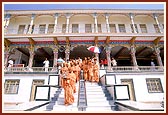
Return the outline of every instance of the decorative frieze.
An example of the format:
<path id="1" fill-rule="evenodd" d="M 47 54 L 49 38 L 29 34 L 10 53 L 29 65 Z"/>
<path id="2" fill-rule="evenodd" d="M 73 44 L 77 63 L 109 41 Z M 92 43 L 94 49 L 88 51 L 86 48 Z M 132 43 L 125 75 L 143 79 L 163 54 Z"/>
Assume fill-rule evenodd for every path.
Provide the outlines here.
<path id="1" fill-rule="evenodd" d="M 162 14 L 165 12 L 162 10 L 141 10 L 137 9 L 139 10 L 132 9 L 134 10 L 128 9 L 110 9 L 106 10 L 102 9 L 104 10 L 98 9 L 99 10 L 90 9 L 86 10 L 88 9 L 82 10 L 72 9 L 70 10 L 43 10 L 39 11 L 41 10 L 36 11 L 38 10 L 34 10 L 28 11 L 30 10 L 18 11 L 20 12 L 16 11 L 7 11 L 3 12 L 6 14 L 19 15 L 29 15 L 34 13 L 35 11 L 35 14 L 53 14 L 57 13 L 62 14 L 66 14 L 67 12 L 73 14 L 89 14 L 89 13 L 91 14 L 97 12 L 95 13 L 100 13 L 104 14 L 106 11 L 106 13 L 115 14 L 128 14 L 129 12 L 137 14 L 148 14 L 146 15 L 153 13 Z"/>

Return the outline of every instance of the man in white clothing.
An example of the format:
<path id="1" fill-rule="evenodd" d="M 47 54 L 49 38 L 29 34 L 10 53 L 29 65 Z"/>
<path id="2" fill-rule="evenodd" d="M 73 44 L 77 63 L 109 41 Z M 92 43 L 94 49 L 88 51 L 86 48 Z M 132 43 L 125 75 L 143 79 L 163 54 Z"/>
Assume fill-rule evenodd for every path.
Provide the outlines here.
<path id="1" fill-rule="evenodd" d="M 46 59 L 43 63 L 45 68 L 45 72 L 48 72 L 49 62 L 47 58 Z"/>
<path id="2" fill-rule="evenodd" d="M 113 57 L 111 62 L 113 66 L 117 66 L 117 63 L 115 59 Z"/>
<path id="3" fill-rule="evenodd" d="M 11 58 L 8 62 L 8 71 L 12 70 L 11 69 L 11 66 L 12 68 L 14 63 L 12 59 Z"/>
<path id="4" fill-rule="evenodd" d="M 155 64 L 152 58 L 151 63 L 151 70 L 154 71 L 155 69 Z"/>
<path id="5" fill-rule="evenodd" d="M 8 64 L 8 67 L 13 67 L 13 62 L 14 64 L 13 60 L 10 59 L 8 62 L 9 66 Z"/>
<path id="6" fill-rule="evenodd" d="M 111 61 L 113 67 L 113 71 L 114 70 L 118 69 L 116 68 L 117 64 L 117 62 L 113 57 Z"/>

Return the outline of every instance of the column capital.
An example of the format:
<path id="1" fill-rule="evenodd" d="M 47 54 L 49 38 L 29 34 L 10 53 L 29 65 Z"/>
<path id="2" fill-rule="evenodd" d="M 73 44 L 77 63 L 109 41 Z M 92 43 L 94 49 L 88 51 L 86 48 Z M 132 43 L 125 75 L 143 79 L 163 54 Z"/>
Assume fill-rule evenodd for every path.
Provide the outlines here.
<path id="1" fill-rule="evenodd" d="M 106 47 L 106 54 L 110 54 L 111 51 L 111 47 L 107 46 Z"/>
<path id="2" fill-rule="evenodd" d="M 11 16 L 11 14 L 6 14 L 5 17 L 5 19 L 9 20 Z"/>
<path id="3" fill-rule="evenodd" d="M 111 47 L 107 45 L 105 48 L 106 48 L 106 51 L 110 51 L 111 49 Z"/>
<path id="4" fill-rule="evenodd" d="M 153 14 L 153 18 L 157 18 L 158 16 L 158 14 L 154 13 Z"/>
<path id="5" fill-rule="evenodd" d="M 34 14 L 31 15 L 31 20 L 35 20 L 34 19 L 36 15 Z"/>
<path id="6" fill-rule="evenodd" d="M 27 49 L 29 49 L 29 53 L 33 55 L 35 50 L 35 49 L 31 44 L 30 48 Z"/>
<path id="7" fill-rule="evenodd" d="M 95 18 L 97 18 L 97 16 L 98 16 L 96 12 L 91 15 Z"/>
<path id="8" fill-rule="evenodd" d="M 68 20 L 72 15 L 71 13 L 66 13 L 65 15 Z"/>
<path id="9" fill-rule="evenodd" d="M 58 47 L 56 45 L 53 49 L 53 53 L 58 53 Z"/>
<path id="10" fill-rule="evenodd" d="M 132 13 L 129 13 L 129 17 L 132 19 L 136 16 Z"/>
<path id="11" fill-rule="evenodd" d="M 156 54 L 160 54 L 160 49 L 158 47 L 154 47 L 155 51 Z"/>
<path id="12" fill-rule="evenodd" d="M 5 56 L 6 55 L 10 55 L 9 49 L 8 51 L 4 51 Z"/>
<path id="13" fill-rule="evenodd" d="M 103 14 L 105 15 L 105 18 L 109 18 L 110 14 L 108 13 Z"/>
<path id="14" fill-rule="evenodd" d="M 58 49 L 57 51 L 53 51 L 54 54 L 58 54 Z"/>
<path id="15" fill-rule="evenodd" d="M 66 48 L 65 53 L 70 53 L 70 46 L 68 45 L 66 45 Z"/>
<path id="16" fill-rule="evenodd" d="M 136 50 L 133 44 L 132 46 L 131 44 L 130 48 L 131 52 L 131 56 L 132 55 L 136 53 Z"/>
<path id="17" fill-rule="evenodd" d="M 58 18 L 59 14 L 60 13 L 55 13 L 54 16 L 56 18 Z"/>

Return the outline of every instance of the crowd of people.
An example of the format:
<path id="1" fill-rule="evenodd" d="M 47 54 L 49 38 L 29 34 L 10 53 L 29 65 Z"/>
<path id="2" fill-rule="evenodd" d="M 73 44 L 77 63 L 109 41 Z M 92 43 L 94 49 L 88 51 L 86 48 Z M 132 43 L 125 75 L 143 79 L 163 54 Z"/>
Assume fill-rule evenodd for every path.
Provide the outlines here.
<path id="1" fill-rule="evenodd" d="M 80 78 L 81 70 L 83 70 L 83 79 L 86 81 L 95 82 L 99 82 L 99 67 L 96 58 L 91 59 L 90 57 L 86 58 L 86 56 L 84 60 L 79 59 L 81 58 L 74 60 L 76 59 L 72 59 L 68 61 L 63 63 L 61 68 L 60 71 L 61 86 L 64 88 L 64 99 L 65 97 L 64 104 L 66 105 L 73 104 L 74 100 L 74 98 L 73 94 L 76 93 L 76 88 L 75 84 L 82 78 Z"/>

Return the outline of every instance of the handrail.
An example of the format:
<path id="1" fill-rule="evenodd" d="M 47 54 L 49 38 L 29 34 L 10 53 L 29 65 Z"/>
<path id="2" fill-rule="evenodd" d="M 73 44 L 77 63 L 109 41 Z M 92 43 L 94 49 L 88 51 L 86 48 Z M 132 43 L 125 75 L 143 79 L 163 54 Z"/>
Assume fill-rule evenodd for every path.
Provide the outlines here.
<path id="1" fill-rule="evenodd" d="M 86 91 L 85 80 L 84 81 L 83 77 L 80 78 L 83 78 L 79 80 L 79 87 L 78 91 L 79 89 L 78 94 L 78 106 L 77 104 L 78 108 L 78 111 L 86 111 L 87 103 Z M 83 72 L 81 72 L 81 76 L 83 76 Z"/>

